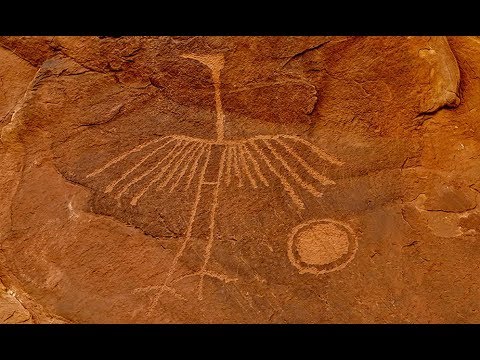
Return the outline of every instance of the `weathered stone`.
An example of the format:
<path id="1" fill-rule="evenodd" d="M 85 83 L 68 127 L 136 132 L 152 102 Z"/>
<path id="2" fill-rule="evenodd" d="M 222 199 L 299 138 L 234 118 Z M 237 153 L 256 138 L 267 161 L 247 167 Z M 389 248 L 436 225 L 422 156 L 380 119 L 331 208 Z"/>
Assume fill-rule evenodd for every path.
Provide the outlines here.
<path id="1" fill-rule="evenodd" d="M 0 273 L 24 300 L 18 301 L 3 287 L 0 303 L 0 321 L 19 322 L 217 322 L 306 323 L 479 322 L 480 208 L 480 124 L 476 113 L 480 103 L 480 42 L 477 38 L 403 37 L 0 37 L 0 121 Z"/>
<path id="2" fill-rule="evenodd" d="M 16 297 L 15 292 L 11 290 L 7 290 L 4 285 L 0 281 L 0 323 L 31 323 L 31 318 L 30 314 L 22 305 Z"/>

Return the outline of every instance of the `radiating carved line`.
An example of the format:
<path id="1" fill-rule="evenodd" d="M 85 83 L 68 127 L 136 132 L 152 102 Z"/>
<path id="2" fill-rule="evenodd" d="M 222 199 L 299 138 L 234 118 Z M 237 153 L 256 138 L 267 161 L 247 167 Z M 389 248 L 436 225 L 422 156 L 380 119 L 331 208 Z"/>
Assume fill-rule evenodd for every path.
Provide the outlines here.
<path id="1" fill-rule="evenodd" d="M 159 186 L 158 184 L 157 190 L 158 190 L 166 186 L 178 172 L 180 166 L 184 163 L 185 159 L 187 159 L 187 163 L 188 163 L 188 159 L 193 157 L 197 148 L 201 145 L 197 143 L 187 143 L 189 144 L 178 153 L 182 155 L 177 160 L 175 165 L 171 171 L 169 171 L 169 174 L 165 179 Z"/>
<path id="2" fill-rule="evenodd" d="M 160 297 L 163 292 L 168 288 L 169 288 L 168 284 L 173 273 L 175 269 L 177 263 L 183 254 L 189 241 L 190 241 L 192 234 L 193 226 L 197 213 L 201 197 L 201 191 L 206 171 L 207 166 L 210 160 L 211 152 L 211 145 L 209 145 L 206 157 L 200 175 L 195 196 L 195 200 L 193 205 L 184 241 L 182 243 L 174 258 L 164 281 L 163 285 L 161 289 L 155 296 L 149 309 L 148 314 L 151 315 L 151 313 L 157 304 Z"/>
<path id="3" fill-rule="evenodd" d="M 115 197 L 115 199 L 119 200 L 127 190 L 132 186 L 147 176 L 158 168 L 164 162 L 162 161 L 168 160 L 175 151 L 178 146 L 184 142 L 176 142 L 173 148 L 168 152 L 166 156 L 161 159 L 157 164 L 148 170 L 132 180 L 124 186 L 121 190 Z M 139 165 L 138 163 L 137 166 Z"/>
<path id="4" fill-rule="evenodd" d="M 177 179 L 173 185 L 170 189 L 170 193 L 176 188 L 184 177 L 187 171 L 187 170 L 202 154 L 207 145 L 199 143 L 195 151 L 192 155 L 188 160 L 182 170 L 180 171 Z"/>
<path id="5" fill-rule="evenodd" d="M 202 150 L 199 155 L 196 159 L 191 168 L 186 187 L 187 191 L 189 189 L 192 181 L 194 177 L 197 172 L 200 159 L 203 155 L 205 153 L 207 146 L 209 149 L 209 155 L 207 156 L 210 156 L 210 153 L 211 145 L 206 145 Z"/>
<path id="6" fill-rule="evenodd" d="M 241 187 L 243 186 L 243 183 L 239 165 L 238 156 L 237 147 L 232 147 L 232 163 L 235 174 L 238 179 L 238 186 Z"/>
<path id="7" fill-rule="evenodd" d="M 247 176 L 251 183 L 254 188 L 257 188 L 257 184 L 251 173 L 245 158 L 245 149 L 241 146 L 244 144 L 242 144 L 237 147 L 239 160 L 240 160 L 240 164 L 241 168 L 243 168 Z"/>
<path id="8" fill-rule="evenodd" d="M 338 165 L 343 165 L 343 162 L 339 160 L 333 156 L 329 154 L 315 146 L 311 143 L 298 136 L 286 135 L 282 134 L 280 135 L 275 135 L 274 138 L 283 138 L 292 140 L 296 142 L 300 142 L 306 146 L 320 157 L 328 161 L 333 164 Z"/>
<path id="9" fill-rule="evenodd" d="M 227 163 L 226 170 L 226 175 L 225 177 L 227 186 L 230 184 L 231 180 L 232 161 L 232 149 L 230 145 L 227 145 L 227 152 L 226 165 Z"/>
<path id="10" fill-rule="evenodd" d="M 304 203 L 295 192 L 289 182 L 276 170 L 262 150 L 253 142 L 255 141 L 251 141 L 247 143 L 252 146 L 266 164 L 272 173 L 277 176 L 284 188 L 284 189 L 290 197 L 296 206 L 304 210 Z"/>
<path id="11" fill-rule="evenodd" d="M 185 142 L 182 145 L 182 142 L 178 142 L 175 146 L 171 151 L 162 161 L 168 159 L 168 163 L 164 166 L 162 168 L 158 174 L 150 181 L 146 187 L 145 187 L 133 197 L 130 203 L 131 205 L 135 206 L 140 198 L 148 191 L 153 184 L 159 181 L 170 168 L 175 160 L 180 156 L 181 156 L 182 152 L 189 143 Z M 149 174 L 158 168 L 161 163 L 159 164 L 142 175 L 142 178 Z M 181 145 L 180 151 L 175 152 L 176 148 Z M 137 178 L 139 179 L 134 182 L 138 182 L 141 178 Z M 130 186 L 134 184 L 132 183 Z"/>
<path id="12" fill-rule="evenodd" d="M 269 186 L 267 179 L 264 176 L 258 163 L 253 156 L 250 151 L 245 144 L 244 142 L 241 146 L 244 148 L 245 152 L 251 163 L 252 163 L 256 173 L 257 174 L 259 178 L 265 186 Z"/>
<path id="13" fill-rule="evenodd" d="M 319 198 L 322 194 L 310 184 L 306 183 L 298 173 L 294 169 L 293 170 L 280 153 L 278 153 L 270 143 L 270 141 L 262 140 L 262 141 L 267 147 L 271 152 L 276 159 L 280 161 L 280 162 L 285 168 L 289 173 L 289 174 L 295 181 L 298 184 L 313 195 Z"/>
<path id="14" fill-rule="evenodd" d="M 97 175 L 104 171 L 113 165 L 119 162 L 124 159 L 129 155 L 133 153 L 141 151 L 143 149 L 149 145 L 152 144 L 162 141 L 168 138 L 170 138 L 169 136 L 161 138 L 152 140 L 139 145 L 132 149 L 116 157 L 110 161 L 100 168 L 87 175 L 86 178 L 92 177 Z"/>
<path id="15" fill-rule="evenodd" d="M 124 173 L 116 180 L 111 183 L 105 188 L 104 192 L 106 193 L 110 193 L 116 186 L 118 184 L 125 179 L 132 173 L 147 160 L 171 142 L 174 140 L 170 138 L 168 141 L 144 157 L 134 166 Z"/>
<path id="16" fill-rule="evenodd" d="M 335 184 L 335 182 L 320 174 L 313 168 L 287 144 L 281 139 L 278 138 L 274 140 L 286 149 L 288 153 L 294 157 L 305 169 L 310 175 L 320 182 L 325 185 L 330 185 Z"/>

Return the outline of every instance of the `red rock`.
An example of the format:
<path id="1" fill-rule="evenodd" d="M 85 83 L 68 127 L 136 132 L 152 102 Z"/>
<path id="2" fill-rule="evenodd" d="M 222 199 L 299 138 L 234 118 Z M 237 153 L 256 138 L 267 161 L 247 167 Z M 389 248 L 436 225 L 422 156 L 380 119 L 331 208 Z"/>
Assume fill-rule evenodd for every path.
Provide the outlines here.
<path id="1" fill-rule="evenodd" d="M 0 292 L 0 321 L 99 323 L 139 322 L 158 323 L 359 323 L 478 322 L 479 271 L 478 265 L 480 149 L 479 124 L 475 111 L 479 105 L 480 42 L 476 38 L 398 37 L 5 37 L 0 38 L 1 113 L 0 174 L 0 275 L 24 300 L 15 301 L 4 287 Z"/>

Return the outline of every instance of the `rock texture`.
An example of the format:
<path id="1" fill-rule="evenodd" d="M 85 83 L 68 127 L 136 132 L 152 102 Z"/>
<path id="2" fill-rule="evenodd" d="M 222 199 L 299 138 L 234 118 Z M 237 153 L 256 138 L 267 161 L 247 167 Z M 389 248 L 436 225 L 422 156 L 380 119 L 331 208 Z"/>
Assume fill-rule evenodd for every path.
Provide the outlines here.
<path id="1" fill-rule="evenodd" d="M 0 37 L 0 322 L 145 323 L 480 323 L 480 208 L 480 38 L 469 37 Z"/>

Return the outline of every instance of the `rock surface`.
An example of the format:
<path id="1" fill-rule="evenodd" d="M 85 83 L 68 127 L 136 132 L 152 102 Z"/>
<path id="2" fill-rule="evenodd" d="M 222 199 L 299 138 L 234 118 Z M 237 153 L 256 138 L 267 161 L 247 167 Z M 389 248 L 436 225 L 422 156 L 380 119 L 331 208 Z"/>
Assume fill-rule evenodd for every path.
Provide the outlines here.
<path id="1" fill-rule="evenodd" d="M 467 37 L 0 37 L 0 322 L 146 323 L 480 323 L 480 207 L 480 38 Z"/>

